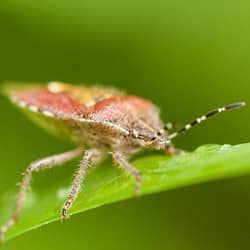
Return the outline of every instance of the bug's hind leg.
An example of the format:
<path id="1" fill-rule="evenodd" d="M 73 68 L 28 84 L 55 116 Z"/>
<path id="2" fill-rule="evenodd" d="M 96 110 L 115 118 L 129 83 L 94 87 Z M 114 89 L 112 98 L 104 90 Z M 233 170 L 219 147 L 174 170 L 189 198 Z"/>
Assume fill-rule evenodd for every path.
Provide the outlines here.
<path id="1" fill-rule="evenodd" d="M 102 156 L 102 151 L 97 149 L 88 149 L 90 150 L 86 150 L 80 164 L 80 166 L 73 181 L 72 188 L 70 193 L 65 203 L 61 213 L 63 219 L 67 219 L 69 218 L 68 211 L 72 205 L 78 194 L 80 190 L 81 184 L 83 180 L 86 175 L 87 171 L 92 165 L 93 164 L 92 160 L 96 160 Z"/>
<path id="2" fill-rule="evenodd" d="M 82 149 L 79 148 L 74 150 L 59 154 L 48 157 L 32 162 L 26 170 L 20 187 L 19 193 L 17 197 L 15 208 L 13 213 L 11 217 L 7 222 L 0 230 L 0 241 L 4 239 L 4 234 L 12 227 L 13 227 L 19 218 L 21 210 L 23 206 L 27 189 L 31 179 L 32 173 L 44 169 L 53 168 L 51 167 L 57 166 L 73 159 L 82 154 Z"/>
<path id="3" fill-rule="evenodd" d="M 139 194 L 142 183 L 142 175 L 140 171 L 136 169 L 133 165 L 129 163 L 124 155 L 120 152 L 115 152 L 112 154 L 114 162 L 118 164 L 119 166 L 127 171 L 135 177 L 136 181 L 135 189 L 135 193 L 138 195 Z"/>

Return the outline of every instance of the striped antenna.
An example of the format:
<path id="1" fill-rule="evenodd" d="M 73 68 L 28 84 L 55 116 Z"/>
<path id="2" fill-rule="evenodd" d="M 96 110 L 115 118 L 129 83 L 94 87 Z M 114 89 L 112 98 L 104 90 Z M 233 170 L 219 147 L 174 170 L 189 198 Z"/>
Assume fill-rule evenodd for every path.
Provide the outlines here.
<path id="1" fill-rule="evenodd" d="M 173 133 L 168 136 L 169 141 L 170 140 L 178 136 L 184 132 L 188 130 L 194 126 L 216 115 L 222 112 L 235 109 L 240 107 L 245 106 L 245 102 L 238 102 L 240 103 L 235 103 L 227 105 L 223 107 L 213 110 L 198 118 L 187 124 L 182 128 L 176 132 Z"/>

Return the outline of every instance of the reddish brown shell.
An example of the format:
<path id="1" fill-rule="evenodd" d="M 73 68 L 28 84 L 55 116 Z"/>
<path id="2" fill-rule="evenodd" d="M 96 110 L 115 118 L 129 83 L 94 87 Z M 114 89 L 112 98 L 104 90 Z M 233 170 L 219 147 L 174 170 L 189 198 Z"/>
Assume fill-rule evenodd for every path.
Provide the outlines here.
<path id="1" fill-rule="evenodd" d="M 33 88 L 35 89 L 30 89 L 19 92 L 18 92 L 14 95 L 15 99 L 25 102 L 29 107 L 31 105 L 36 107 L 40 110 L 43 111 L 58 112 L 62 112 L 66 114 L 75 114 L 79 115 L 81 114 L 85 114 L 86 110 L 86 108 L 77 101 L 72 98 L 71 96 L 66 93 L 52 93 L 46 88 Z"/>
<path id="2" fill-rule="evenodd" d="M 112 89 L 109 89 L 94 87 L 75 86 L 66 84 L 57 83 L 56 90 L 54 84 L 52 89 L 49 87 L 35 87 L 24 90 L 14 92 L 13 97 L 18 101 L 25 103 L 27 107 L 33 106 L 42 112 L 44 111 L 48 111 L 53 113 L 58 112 L 66 114 L 72 114 L 98 121 L 102 120 L 115 121 L 120 120 L 120 119 L 132 114 L 135 116 L 144 116 L 149 113 L 152 115 L 158 110 L 150 101 L 134 96 L 125 95 L 121 92 L 116 91 Z"/>
<path id="3" fill-rule="evenodd" d="M 89 128 L 99 130 L 92 133 L 104 135 L 106 133 L 120 133 L 127 134 L 135 130 L 139 131 L 149 137 L 156 134 L 162 127 L 161 120 L 160 122 L 158 108 L 151 102 L 139 97 L 126 95 L 122 92 L 110 88 L 98 87 L 77 86 L 59 83 L 55 83 L 42 87 L 30 87 L 26 89 L 18 90 L 13 90 L 10 95 L 20 106 L 28 110 L 40 113 L 51 118 L 46 120 L 44 125 L 48 128 L 53 124 L 56 126 L 49 130 L 57 132 L 62 128 L 67 131 L 67 135 L 75 138 L 73 140 L 88 141 L 86 133 L 90 133 Z M 92 123 L 88 127 L 86 123 Z"/>
<path id="4" fill-rule="evenodd" d="M 129 115 L 139 116 L 143 116 L 146 114 L 151 113 L 155 111 L 155 107 L 151 102 L 141 98 L 134 96 L 120 96 L 116 97 L 112 97 L 98 102 L 87 110 L 88 116 L 88 118 L 96 120 L 104 119 L 105 120 L 114 121 L 114 122 L 123 118 Z"/>

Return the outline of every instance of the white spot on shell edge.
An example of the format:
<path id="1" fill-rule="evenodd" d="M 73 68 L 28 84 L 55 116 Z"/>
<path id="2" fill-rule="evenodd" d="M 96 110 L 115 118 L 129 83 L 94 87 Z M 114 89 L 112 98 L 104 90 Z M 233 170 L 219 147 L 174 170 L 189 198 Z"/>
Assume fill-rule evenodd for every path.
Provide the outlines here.
<path id="1" fill-rule="evenodd" d="M 42 110 L 42 114 L 49 117 L 54 117 L 55 116 L 52 112 L 44 110 L 43 112 Z"/>
<path id="2" fill-rule="evenodd" d="M 34 105 L 30 105 L 29 107 L 28 105 L 29 110 L 33 111 L 34 112 L 38 112 L 39 110 L 39 108 L 38 107 Z"/>
<path id="3" fill-rule="evenodd" d="M 12 102 L 23 108 L 26 107 L 27 107 L 27 103 L 21 100 L 20 100 L 15 96 L 11 98 Z"/>
<path id="4" fill-rule="evenodd" d="M 55 82 L 51 81 L 53 82 L 49 82 L 47 87 L 50 92 L 55 93 L 59 93 L 61 91 L 61 87 L 59 82 Z"/>

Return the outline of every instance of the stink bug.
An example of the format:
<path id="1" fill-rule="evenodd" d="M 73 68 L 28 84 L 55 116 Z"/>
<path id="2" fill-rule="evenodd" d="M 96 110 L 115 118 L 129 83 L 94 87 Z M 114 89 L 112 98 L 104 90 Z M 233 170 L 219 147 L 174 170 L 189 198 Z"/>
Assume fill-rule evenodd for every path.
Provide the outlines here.
<path id="1" fill-rule="evenodd" d="M 26 192 L 33 172 L 36 172 L 42 169 L 51 168 L 55 166 L 71 160 L 78 156 L 82 156 L 81 163 L 73 182 L 71 191 L 62 209 L 61 214 L 64 219 L 68 218 L 68 211 L 76 198 L 80 189 L 80 185 L 84 178 L 88 169 L 92 166 L 94 162 L 102 158 L 110 151 L 114 162 L 129 173 L 134 176 L 136 181 L 135 188 L 135 193 L 139 192 L 143 177 L 135 167 L 129 163 L 128 158 L 144 148 L 149 148 L 164 151 L 169 154 L 175 154 L 181 152 L 173 147 L 171 140 L 192 127 L 221 112 L 237 108 L 246 104 L 243 102 L 235 103 L 211 111 L 189 123 L 176 132 L 169 134 L 170 124 L 166 125 L 160 120 L 158 108 L 150 101 L 134 96 L 127 95 L 120 91 L 110 88 L 77 86 L 56 82 L 52 82 L 45 86 L 28 87 L 20 90 L 16 89 L 10 90 L 8 94 L 11 100 L 19 106 L 36 116 L 43 124 L 48 126 L 51 130 L 69 137 L 79 146 L 79 148 L 60 154 L 55 155 L 38 160 L 31 163 L 26 170 L 21 184 L 14 211 L 11 218 L 7 222 L 0 230 L 0 238 L 3 238 L 5 232 L 11 228 L 18 220 L 24 201 Z"/>

